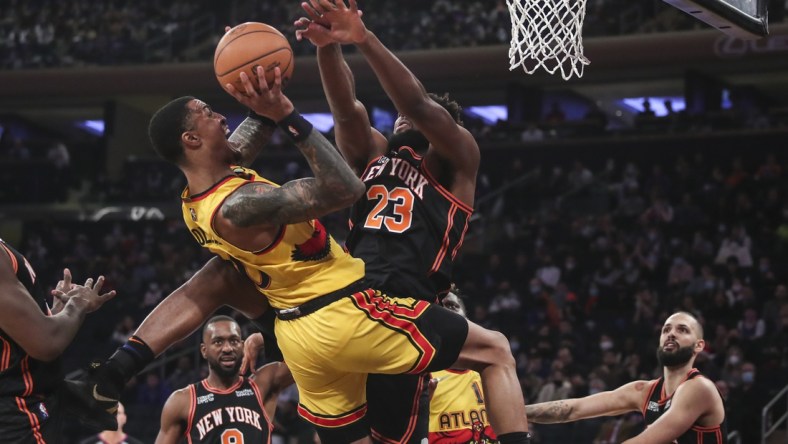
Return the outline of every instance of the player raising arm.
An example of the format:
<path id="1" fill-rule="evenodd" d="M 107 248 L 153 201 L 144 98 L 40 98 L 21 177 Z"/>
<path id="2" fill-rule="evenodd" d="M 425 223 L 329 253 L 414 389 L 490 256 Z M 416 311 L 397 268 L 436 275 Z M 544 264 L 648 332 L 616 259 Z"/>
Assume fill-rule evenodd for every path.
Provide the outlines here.
<path id="1" fill-rule="evenodd" d="M 696 318 L 687 312 L 677 312 L 670 316 L 663 325 L 657 355 L 663 369 L 663 376 L 656 380 L 631 382 L 611 391 L 603 392 L 582 398 L 553 401 L 525 406 L 529 421 L 544 424 L 561 423 L 602 416 L 613 416 L 639 410 L 644 416 L 647 426 L 646 430 L 625 443 L 637 444 L 673 443 L 686 444 L 727 443 L 727 428 L 723 400 L 713 383 L 692 366 L 696 357 L 704 348 L 703 330 Z"/>

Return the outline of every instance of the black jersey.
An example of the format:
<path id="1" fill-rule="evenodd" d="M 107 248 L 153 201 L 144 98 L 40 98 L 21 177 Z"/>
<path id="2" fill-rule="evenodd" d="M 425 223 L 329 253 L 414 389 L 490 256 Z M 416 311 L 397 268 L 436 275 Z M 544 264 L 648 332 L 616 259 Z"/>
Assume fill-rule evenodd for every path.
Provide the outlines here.
<path id="1" fill-rule="evenodd" d="M 186 434 L 189 443 L 214 443 L 218 444 L 233 443 L 270 443 L 270 433 L 273 427 L 265 412 L 260 392 L 256 384 L 248 378 L 240 378 L 237 384 L 227 390 L 220 390 L 210 387 L 205 379 L 189 386 L 191 405 Z"/>
<path id="2" fill-rule="evenodd" d="M 454 258 L 462 243 L 473 209 L 452 195 L 422 166 L 422 157 L 408 147 L 403 147 L 397 151 L 373 160 L 368 166 L 361 177 L 366 186 L 366 195 L 352 206 L 350 217 L 351 230 L 347 240 L 347 246 L 353 256 L 363 259 L 366 265 L 366 276 L 372 286 L 392 296 L 413 297 L 434 301 L 436 295 L 447 292 L 450 286 Z"/>
<path id="3" fill-rule="evenodd" d="M 32 358 L 5 332 L 0 329 L 0 419 L 0 434 L 4 442 L 28 442 L 43 443 L 48 442 L 49 433 L 45 433 L 44 428 L 55 423 L 49 418 L 55 405 L 54 395 L 61 380 L 61 369 L 59 360 L 48 362 L 39 361 Z M 50 314 L 46 300 L 37 288 L 35 272 L 24 256 L 0 239 L 0 254 L 7 254 L 18 279 L 33 297 L 43 313 Z"/>
<path id="4" fill-rule="evenodd" d="M 714 427 L 705 427 L 694 425 L 673 442 L 679 444 L 724 444 L 728 442 L 727 437 L 727 419 L 723 418 L 722 424 Z M 660 378 L 653 382 L 650 390 L 648 399 L 642 409 L 647 427 L 652 424 L 664 414 L 670 407 L 672 399 L 672 395 L 668 397 L 664 392 L 664 378 Z M 685 381 L 702 375 L 698 370 L 694 368 L 688 372 Z"/>

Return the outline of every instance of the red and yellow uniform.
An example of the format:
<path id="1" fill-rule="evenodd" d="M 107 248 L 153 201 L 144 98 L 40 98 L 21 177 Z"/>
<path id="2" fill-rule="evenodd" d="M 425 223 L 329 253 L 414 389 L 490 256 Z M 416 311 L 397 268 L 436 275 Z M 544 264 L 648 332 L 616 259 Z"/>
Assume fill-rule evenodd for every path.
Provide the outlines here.
<path id="1" fill-rule="evenodd" d="M 443 309 L 413 298 L 394 298 L 357 284 L 364 277 L 364 263 L 342 249 L 317 220 L 282 226 L 271 245 L 259 251 L 248 251 L 231 244 L 214 230 L 214 217 L 227 197 L 240 187 L 254 181 L 276 185 L 247 169 L 235 168 L 233 173 L 203 193 L 191 196 L 186 189 L 182 195 L 184 221 L 200 245 L 223 258 L 232 261 L 256 283 L 259 290 L 275 309 L 291 309 L 325 295 L 349 288 L 346 295 L 308 315 L 288 320 L 276 319 L 275 330 L 281 349 L 299 389 L 300 399 L 299 414 L 315 425 L 332 428 L 352 424 L 364 417 L 366 412 L 365 384 L 368 373 L 420 373 L 431 370 L 431 365 L 443 368 L 455 361 L 467 333 L 467 322 L 458 323 L 451 315 L 447 320 Z"/>
<path id="2" fill-rule="evenodd" d="M 433 372 L 432 377 L 439 380 L 430 403 L 429 443 L 454 444 L 467 443 L 480 444 L 497 443 L 496 436 L 490 425 L 484 403 L 484 397 L 480 375 L 476 372 L 468 370 L 449 370 Z"/>

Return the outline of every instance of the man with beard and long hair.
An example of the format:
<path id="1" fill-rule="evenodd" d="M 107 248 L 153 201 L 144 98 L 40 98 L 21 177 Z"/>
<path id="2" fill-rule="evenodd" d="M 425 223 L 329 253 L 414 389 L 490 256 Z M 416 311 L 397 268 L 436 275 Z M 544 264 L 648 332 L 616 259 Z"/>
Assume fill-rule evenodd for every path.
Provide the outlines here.
<path id="1" fill-rule="evenodd" d="M 365 261 L 367 282 L 393 296 L 405 295 L 433 302 L 447 294 L 451 283 L 453 262 L 462 243 L 473 209 L 477 173 L 480 161 L 479 147 L 471 133 L 463 127 L 460 106 L 446 95 L 429 94 L 415 75 L 365 27 L 358 13 L 337 3 L 312 1 L 301 5 L 309 16 L 296 21 L 298 40 L 307 39 L 316 46 L 322 84 L 334 119 L 337 146 L 350 167 L 364 182 L 367 191 L 352 207 L 350 215 L 351 228 L 346 244 L 352 255 Z M 372 375 L 367 378 L 368 415 L 373 438 L 385 442 L 420 443 L 427 438 L 429 421 L 428 375 Z M 372 127 L 366 107 L 356 98 L 353 74 L 343 57 L 341 43 L 355 43 L 399 113 L 389 139 Z M 353 33 L 365 37 L 362 43 L 342 38 Z"/>
<path id="2" fill-rule="evenodd" d="M 244 355 L 244 343 L 238 323 L 230 317 L 221 315 L 207 321 L 203 330 L 203 341 L 200 346 L 200 350 L 209 367 L 208 378 L 172 393 L 166 403 L 161 416 L 161 428 L 156 440 L 157 444 L 179 443 L 184 437 L 191 443 L 241 443 L 246 442 L 263 443 L 270 442 L 270 433 L 273 428 L 271 421 L 276 405 L 276 399 L 281 390 L 292 384 L 293 380 L 287 366 L 280 362 L 274 362 L 257 369 L 249 378 L 241 376 L 241 368 Z"/>
<path id="3" fill-rule="evenodd" d="M 582 398 L 553 401 L 525 406 L 530 422 L 546 424 L 570 422 L 594 417 L 619 415 L 639 410 L 644 416 L 647 427 L 641 434 L 624 442 L 631 444 L 639 443 L 718 444 L 727 443 L 727 426 L 723 400 L 714 383 L 705 377 L 693 366 L 695 359 L 705 346 L 702 326 L 692 314 L 685 312 L 677 312 L 668 317 L 662 327 L 657 355 L 659 361 L 663 368 L 663 376 L 655 380 L 647 381 L 641 380 L 628 383 L 615 390 L 599 393 Z"/>

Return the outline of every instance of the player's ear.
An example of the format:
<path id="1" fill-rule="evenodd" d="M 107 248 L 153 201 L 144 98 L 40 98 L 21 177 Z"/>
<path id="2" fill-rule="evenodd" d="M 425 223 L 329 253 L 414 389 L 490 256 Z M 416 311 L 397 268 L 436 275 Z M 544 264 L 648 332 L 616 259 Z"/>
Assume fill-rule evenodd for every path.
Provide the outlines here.
<path id="1" fill-rule="evenodd" d="M 701 339 L 697 341 L 695 345 L 695 350 L 698 354 L 699 353 L 705 349 L 705 340 Z"/>
<path id="2" fill-rule="evenodd" d="M 182 133 L 181 138 L 182 143 L 187 146 L 195 146 L 199 145 L 199 138 L 196 134 L 191 131 L 186 131 Z"/>
<path id="3" fill-rule="evenodd" d="M 204 359 L 206 359 L 206 355 L 207 349 L 206 345 L 204 342 L 200 344 L 200 351 L 203 358 Z"/>

